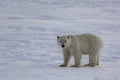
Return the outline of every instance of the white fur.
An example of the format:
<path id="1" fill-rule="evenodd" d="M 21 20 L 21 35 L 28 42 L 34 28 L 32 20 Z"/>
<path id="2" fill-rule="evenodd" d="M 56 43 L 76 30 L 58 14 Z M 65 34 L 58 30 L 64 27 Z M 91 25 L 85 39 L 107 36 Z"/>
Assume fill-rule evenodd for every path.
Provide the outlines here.
<path id="1" fill-rule="evenodd" d="M 74 58 L 74 62 L 75 64 L 71 66 L 74 67 L 79 67 L 81 62 L 82 54 L 86 54 L 89 55 L 89 63 L 84 66 L 89 66 L 93 67 L 97 65 L 99 65 L 100 55 L 101 51 L 103 47 L 103 43 L 101 39 L 101 38 L 98 37 L 98 36 L 91 34 L 82 34 L 80 35 L 72 35 L 58 36 L 57 38 L 58 46 L 59 44 L 62 48 L 63 53 L 64 61 L 62 65 L 59 66 L 62 67 L 66 67 L 68 64 L 70 57 L 73 56 Z"/>

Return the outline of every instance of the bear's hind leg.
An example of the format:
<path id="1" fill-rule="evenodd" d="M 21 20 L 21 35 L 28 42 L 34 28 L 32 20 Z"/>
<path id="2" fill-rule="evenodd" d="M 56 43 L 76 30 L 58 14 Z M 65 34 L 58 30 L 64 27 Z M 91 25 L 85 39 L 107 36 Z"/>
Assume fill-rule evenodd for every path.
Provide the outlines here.
<path id="1" fill-rule="evenodd" d="M 92 54 L 90 54 L 89 57 L 89 63 L 87 64 L 84 65 L 86 66 L 95 67 L 97 64 L 97 56 Z"/>
<path id="2" fill-rule="evenodd" d="M 97 61 L 96 65 L 99 65 L 100 57 L 101 56 L 97 56 Z"/>

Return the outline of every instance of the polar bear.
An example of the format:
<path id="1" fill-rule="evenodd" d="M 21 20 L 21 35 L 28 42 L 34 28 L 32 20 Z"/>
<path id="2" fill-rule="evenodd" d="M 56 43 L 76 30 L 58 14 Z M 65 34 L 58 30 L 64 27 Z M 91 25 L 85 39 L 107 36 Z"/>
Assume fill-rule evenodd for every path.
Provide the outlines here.
<path id="1" fill-rule="evenodd" d="M 94 67 L 98 65 L 99 65 L 100 55 L 101 51 L 103 47 L 103 42 L 100 37 L 97 36 L 92 34 L 84 33 L 86 34 L 76 35 L 71 35 L 57 36 L 57 41 L 58 45 L 62 48 L 64 60 L 63 64 L 60 65 L 60 67 L 66 67 L 68 64 L 70 57 L 73 56 L 74 60 L 74 65 L 70 66 L 73 67 L 79 67 L 81 63 L 82 54 L 89 55 L 89 63 L 84 65 L 87 66 Z"/>

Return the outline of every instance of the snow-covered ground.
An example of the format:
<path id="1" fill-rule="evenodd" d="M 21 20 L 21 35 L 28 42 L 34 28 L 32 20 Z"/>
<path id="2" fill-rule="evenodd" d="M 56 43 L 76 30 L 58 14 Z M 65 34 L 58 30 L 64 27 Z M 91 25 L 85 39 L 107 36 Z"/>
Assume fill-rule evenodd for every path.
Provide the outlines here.
<path id="1" fill-rule="evenodd" d="M 120 0 L 0 0 L 0 80 L 120 80 Z M 87 67 L 73 68 L 69 67 L 63 68 L 57 66 L 63 62 L 61 49 L 58 46 L 56 42 L 56 36 L 58 35 L 71 34 L 80 34 L 82 33 L 92 33 L 101 36 L 104 42 L 104 48 L 101 57 L 101 65 L 97 67 L 91 68 L 93 67 Z M 88 56 L 83 56 L 82 62 L 82 66 L 83 65 L 88 62 Z M 69 65 L 73 63 L 73 60 L 71 60 Z"/>

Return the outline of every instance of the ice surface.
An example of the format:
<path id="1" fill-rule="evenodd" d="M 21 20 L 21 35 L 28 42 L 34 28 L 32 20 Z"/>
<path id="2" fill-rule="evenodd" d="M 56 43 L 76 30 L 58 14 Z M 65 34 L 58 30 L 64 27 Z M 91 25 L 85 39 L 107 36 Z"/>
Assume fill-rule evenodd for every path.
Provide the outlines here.
<path id="1" fill-rule="evenodd" d="M 65 0 L 0 0 L 0 80 L 120 80 L 120 0 Z M 97 67 L 93 68 L 90 67 L 72 68 L 71 67 L 63 68 L 58 67 L 58 65 L 62 63 L 63 59 L 62 58 L 62 53 L 61 49 L 57 46 L 56 40 L 56 36 L 58 35 L 73 34 L 80 34 L 83 33 L 92 33 L 98 35 L 103 39 L 104 43 L 104 48 L 101 57 L 101 65 Z M 88 57 L 84 56 L 82 60 L 82 65 L 83 65 L 88 62 Z M 73 60 L 71 60 L 68 66 L 71 64 L 73 64 Z"/>

